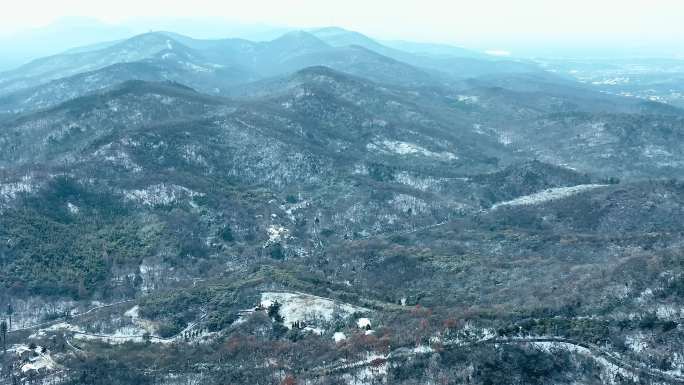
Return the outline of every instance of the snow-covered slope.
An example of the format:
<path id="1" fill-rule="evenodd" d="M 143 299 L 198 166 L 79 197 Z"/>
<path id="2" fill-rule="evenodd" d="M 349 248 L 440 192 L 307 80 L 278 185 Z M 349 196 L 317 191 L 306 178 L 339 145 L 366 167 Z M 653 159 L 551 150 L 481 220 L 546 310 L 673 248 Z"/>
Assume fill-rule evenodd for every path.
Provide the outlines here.
<path id="1" fill-rule="evenodd" d="M 261 305 L 265 308 L 267 308 L 276 302 L 280 304 L 280 314 L 284 319 L 283 323 L 286 327 L 290 328 L 293 323 L 300 322 L 315 325 L 320 327 L 322 323 L 328 322 L 339 316 L 345 318 L 355 313 L 362 313 L 369 312 L 369 309 L 348 304 L 321 297 L 302 293 L 290 292 L 264 292 L 261 297 Z"/>
<path id="2" fill-rule="evenodd" d="M 496 204 L 491 207 L 491 211 L 501 207 L 510 206 L 535 205 L 550 201 L 561 199 L 587 191 L 599 188 L 605 187 L 608 185 L 594 184 L 587 184 L 583 185 L 564 187 L 552 188 L 532 194 L 524 196 L 508 201 L 501 202 Z"/>

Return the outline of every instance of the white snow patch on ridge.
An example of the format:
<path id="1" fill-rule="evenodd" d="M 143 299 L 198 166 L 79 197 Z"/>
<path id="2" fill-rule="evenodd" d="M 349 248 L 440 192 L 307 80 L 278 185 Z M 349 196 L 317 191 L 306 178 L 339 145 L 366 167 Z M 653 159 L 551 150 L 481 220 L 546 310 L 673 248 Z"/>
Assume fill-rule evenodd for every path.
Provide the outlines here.
<path id="1" fill-rule="evenodd" d="M 608 185 L 594 184 L 586 184 L 576 186 L 552 188 L 529 195 L 524 196 L 508 201 L 498 203 L 492 206 L 490 210 L 494 210 L 500 207 L 509 206 L 516 206 L 533 205 L 555 200 L 561 199 L 586 191 L 592 190 L 598 188 L 605 187 Z"/>
<path id="2" fill-rule="evenodd" d="M 124 198 L 127 200 L 136 202 L 147 206 L 168 205 L 172 204 L 182 199 L 203 196 L 205 194 L 193 191 L 185 187 L 172 184 L 163 184 L 152 185 L 140 190 L 129 190 L 124 192 Z"/>
<path id="3" fill-rule="evenodd" d="M 594 85 L 615 85 L 626 84 L 630 82 L 630 78 L 626 77 L 614 77 L 616 78 L 612 78 L 604 79 L 596 81 L 592 81 L 593 86 Z"/>
<path id="4" fill-rule="evenodd" d="M 386 140 L 370 143 L 366 146 L 368 150 L 373 150 L 388 153 L 392 153 L 400 155 L 422 155 L 422 156 L 434 158 L 442 160 L 454 160 L 459 158 L 455 154 L 448 152 L 434 152 L 413 143 L 398 141 Z"/>

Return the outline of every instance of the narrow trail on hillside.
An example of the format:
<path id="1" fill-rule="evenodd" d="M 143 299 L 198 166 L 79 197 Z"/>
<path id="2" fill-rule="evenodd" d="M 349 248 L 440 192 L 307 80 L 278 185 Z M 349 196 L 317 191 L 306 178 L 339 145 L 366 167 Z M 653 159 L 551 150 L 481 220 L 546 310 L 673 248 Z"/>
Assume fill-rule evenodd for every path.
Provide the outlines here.
<path id="1" fill-rule="evenodd" d="M 195 329 L 208 315 L 208 312 L 202 315 L 195 321 L 187 325 L 184 329 L 169 337 L 162 337 L 150 335 L 149 336 L 143 335 L 113 335 L 92 333 L 76 331 L 72 334 L 85 337 L 84 340 L 92 339 L 93 340 L 98 340 L 106 342 L 113 341 L 122 341 L 122 342 L 138 340 L 143 341 L 147 338 L 151 341 L 162 343 L 171 343 L 179 340 L 187 333 Z"/>
<path id="2" fill-rule="evenodd" d="M 58 323 L 63 322 L 69 319 L 79 318 L 99 311 L 108 308 L 127 303 L 134 302 L 136 299 L 129 299 L 131 300 L 126 300 L 108 304 L 97 306 L 90 309 L 81 313 L 74 314 L 67 317 L 60 317 L 54 320 L 44 322 L 20 328 L 15 329 L 8 331 L 8 334 L 32 330 L 44 327 L 48 327 Z"/>
<path id="3" fill-rule="evenodd" d="M 546 343 L 563 344 L 573 348 L 565 350 L 578 354 L 585 352 L 594 360 L 602 359 L 619 368 L 636 376 L 642 376 L 651 379 L 671 383 L 684 384 L 684 377 L 664 372 L 656 369 L 645 367 L 643 363 L 635 362 L 603 349 L 596 345 L 561 337 L 539 337 L 537 338 L 496 338 L 467 343 L 446 342 L 442 344 L 441 349 L 465 349 L 479 345 L 490 344 L 494 345 L 501 344 L 531 344 Z M 396 362 L 419 356 L 437 353 L 434 349 L 426 347 L 419 348 L 399 347 L 384 355 L 377 355 L 363 360 L 352 362 L 343 362 L 320 367 L 307 371 L 308 376 L 319 377 L 347 372 L 352 370 L 375 366 L 379 363 Z"/>

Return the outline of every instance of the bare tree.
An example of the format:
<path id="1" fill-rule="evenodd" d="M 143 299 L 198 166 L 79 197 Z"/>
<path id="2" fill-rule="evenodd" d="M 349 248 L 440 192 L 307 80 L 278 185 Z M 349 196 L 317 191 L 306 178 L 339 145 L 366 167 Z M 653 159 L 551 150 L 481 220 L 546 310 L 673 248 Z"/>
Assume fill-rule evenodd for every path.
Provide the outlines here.
<path id="1" fill-rule="evenodd" d="M 11 303 L 8 303 L 7 306 L 6 314 L 7 314 L 9 322 L 9 330 L 13 329 L 12 328 L 12 317 L 14 310 Z"/>

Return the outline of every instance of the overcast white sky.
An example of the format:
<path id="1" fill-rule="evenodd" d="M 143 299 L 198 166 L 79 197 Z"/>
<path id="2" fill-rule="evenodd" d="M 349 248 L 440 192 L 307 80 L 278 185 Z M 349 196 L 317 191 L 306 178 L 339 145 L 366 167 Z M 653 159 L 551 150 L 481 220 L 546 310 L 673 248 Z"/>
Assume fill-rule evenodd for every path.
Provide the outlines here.
<path id="1" fill-rule="evenodd" d="M 134 18 L 148 17 L 185 18 L 220 17 L 230 20 L 250 23 L 255 22 L 288 26 L 309 27 L 336 25 L 358 30 L 377 37 L 425 40 L 504 48 L 523 42 L 538 44 L 577 44 L 603 42 L 622 42 L 626 44 L 641 44 L 678 45 L 684 42 L 684 0 L 393 0 L 136 0 L 23 0 L 17 1 L 1 0 L 5 3 L 0 14 L 0 33 L 5 34 L 44 25 L 62 17 L 87 16 L 111 23 L 118 23 Z"/>

